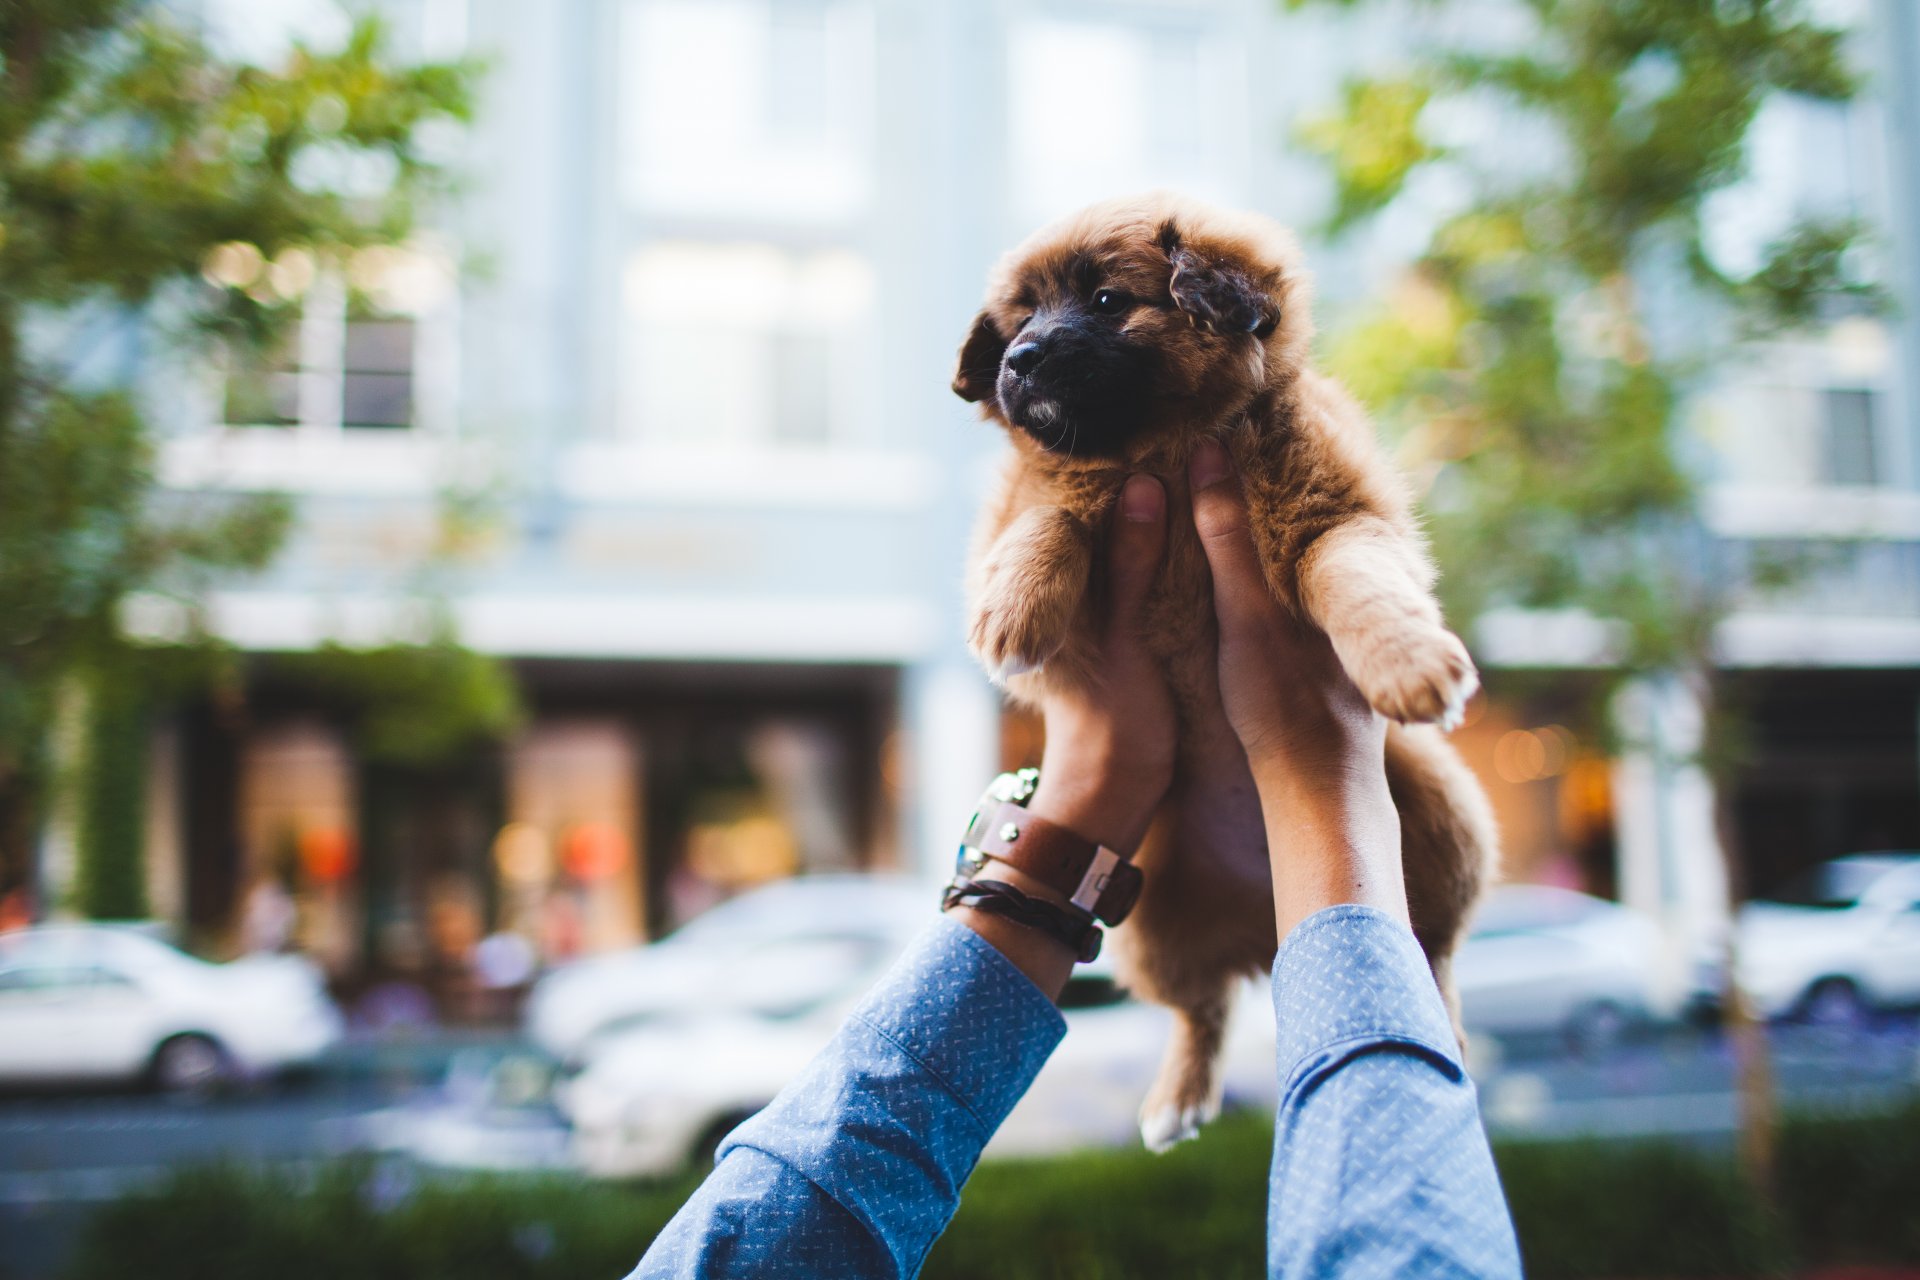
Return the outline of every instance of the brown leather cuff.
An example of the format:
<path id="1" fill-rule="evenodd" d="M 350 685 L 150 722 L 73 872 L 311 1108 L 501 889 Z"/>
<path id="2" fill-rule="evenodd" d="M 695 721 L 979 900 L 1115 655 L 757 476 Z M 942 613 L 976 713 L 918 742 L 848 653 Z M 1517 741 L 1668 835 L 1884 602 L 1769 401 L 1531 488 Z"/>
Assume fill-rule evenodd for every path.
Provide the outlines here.
<path id="1" fill-rule="evenodd" d="M 1018 870 L 1061 895 L 1083 913 L 1113 926 L 1121 923 L 1132 910 L 1144 881 L 1141 871 L 1119 855 L 1012 802 L 1003 801 L 978 812 L 964 839 L 969 847 Z"/>

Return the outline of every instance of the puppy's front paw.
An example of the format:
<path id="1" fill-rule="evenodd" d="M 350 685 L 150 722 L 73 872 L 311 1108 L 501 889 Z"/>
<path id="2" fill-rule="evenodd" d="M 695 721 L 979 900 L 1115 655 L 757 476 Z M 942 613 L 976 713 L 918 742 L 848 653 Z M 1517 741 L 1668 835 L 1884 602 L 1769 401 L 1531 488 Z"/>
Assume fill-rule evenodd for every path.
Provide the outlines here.
<path id="1" fill-rule="evenodd" d="M 1003 687 L 1015 676 L 1038 670 L 1063 642 L 1063 634 L 1050 631 L 1041 612 L 1031 609 L 1021 609 L 1002 592 L 990 592 L 977 608 L 969 632 L 969 646 L 995 683 Z"/>
<path id="2" fill-rule="evenodd" d="M 1404 724 L 1434 723 L 1450 731 L 1461 722 L 1467 702 L 1479 686 L 1477 671 L 1463 643 L 1451 633 L 1437 627 L 1418 633 L 1410 643 L 1373 645 L 1363 659 L 1349 667 L 1349 673 L 1374 710 Z"/>

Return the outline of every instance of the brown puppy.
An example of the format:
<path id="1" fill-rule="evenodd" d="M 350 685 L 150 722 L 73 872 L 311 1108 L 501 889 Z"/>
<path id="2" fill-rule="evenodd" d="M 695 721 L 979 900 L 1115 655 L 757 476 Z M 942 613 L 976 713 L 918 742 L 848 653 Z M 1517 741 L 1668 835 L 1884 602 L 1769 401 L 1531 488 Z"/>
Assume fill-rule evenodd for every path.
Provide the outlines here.
<path id="1" fill-rule="evenodd" d="M 1093 680 L 1090 585 L 1099 582 L 1100 531 L 1128 473 L 1146 471 L 1167 480 L 1169 539 L 1164 567 L 1149 604 L 1149 633 L 1176 697 L 1181 723 L 1174 782 L 1138 859 L 1146 873 L 1146 892 L 1118 938 L 1128 985 L 1177 1011 L 1175 1039 L 1141 1112 L 1144 1141 L 1157 1150 L 1192 1134 L 1219 1109 L 1216 1061 L 1236 979 L 1268 967 L 1277 948 L 1264 829 L 1246 757 L 1221 710 L 1210 574 L 1189 514 L 1183 472 L 1196 441 L 1223 439 L 1242 478 L 1255 538 L 1274 597 L 1324 630 L 1349 675 L 1374 708 L 1391 719 L 1386 765 L 1401 828 L 1412 924 L 1459 1025 L 1448 965 L 1466 917 L 1497 859 L 1497 835 L 1484 793 L 1433 724 L 1452 726 L 1478 681 L 1464 645 L 1444 628 L 1431 588 L 1436 576 L 1402 482 L 1381 453 L 1364 412 L 1338 384 L 1306 367 L 1311 330 L 1309 284 L 1292 237 L 1262 217 L 1226 214 L 1165 194 L 1099 204 L 1038 233 L 1000 262 L 960 356 L 953 389 L 1009 431 L 1015 451 L 977 530 L 969 571 L 972 649 L 1016 699 L 1034 705 L 1048 686 Z"/>

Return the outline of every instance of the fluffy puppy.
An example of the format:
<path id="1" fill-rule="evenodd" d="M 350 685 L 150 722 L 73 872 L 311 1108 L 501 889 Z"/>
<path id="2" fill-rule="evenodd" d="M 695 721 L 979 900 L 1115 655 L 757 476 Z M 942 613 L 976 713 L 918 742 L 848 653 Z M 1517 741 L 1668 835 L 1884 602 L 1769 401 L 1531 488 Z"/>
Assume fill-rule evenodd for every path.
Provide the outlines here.
<path id="1" fill-rule="evenodd" d="M 1403 830 L 1403 854 L 1413 926 L 1459 1026 L 1449 967 L 1464 922 L 1497 858 L 1496 832 L 1485 794 L 1435 726 L 1452 727 L 1478 681 L 1466 648 L 1444 626 L 1431 589 L 1436 576 L 1402 482 L 1380 451 L 1365 412 L 1336 382 L 1308 368 L 1310 285 L 1291 236 L 1272 222 L 1159 193 L 1096 205 L 1036 234 L 997 265 L 985 303 L 962 347 L 952 388 L 1009 433 L 1014 451 L 978 526 L 968 572 L 973 652 L 1017 701 L 1036 706 L 1046 689 L 1095 679 L 1090 584 L 1100 582 L 1101 530 L 1127 474 L 1147 471 L 1167 481 L 1169 531 L 1164 567 L 1149 599 L 1148 634 L 1176 697 L 1180 720 L 1175 780 L 1138 859 L 1147 874 L 1144 897 L 1116 939 L 1129 986 L 1176 1011 L 1174 1040 L 1140 1113 L 1144 1142 L 1158 1150 L 1192 1134 L 1219 1109 L 1217 1058 L 1236 980 L 1269 967 L 1277 946 L 1264 828 L 1246 757 L 1221 710 L 1210 574 L 1186 504 L 1185 467 L 1196 441 L 1223 440 L 1240 475 L 1268 585 L 1280 603 L 1324 630 L 1354 684 L 1390 725 L 1385 765 Z"/>

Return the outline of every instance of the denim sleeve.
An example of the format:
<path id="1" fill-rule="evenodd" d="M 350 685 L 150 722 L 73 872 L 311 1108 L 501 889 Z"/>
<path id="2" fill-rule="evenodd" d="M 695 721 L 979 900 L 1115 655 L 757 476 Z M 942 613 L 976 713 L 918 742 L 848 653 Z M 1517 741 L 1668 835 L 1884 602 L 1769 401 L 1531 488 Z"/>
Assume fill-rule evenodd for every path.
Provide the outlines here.
<path id="1" fill-rule="evenodd" d="M 1408 928 L 1377 910 L 1348 905 L 1324 910 L 1295 927 L 1277 956 L 1272 979 L 1278 1029 L 1279 1097 L 1269 1203 L 1268 1270 L 1273 1277 L 1519 1277 L 1517 1243 L 1477 1108 L 1476 1092 L 1462 1065 L 1453 1031 L 1424 957 Z"/>
<path id="2" fill-rule="evenodd" d="M 762 1111 L 737 1128 L 720 1146 L 716 1168 L 653 1243 L 634 1277 L 904 1277 L 914 1275 L 957 1207 L 960 1191 L 990 1137 L 1026 1090 L 1065 1032 L 1065 1022 L 1051 1001 L 991 945 L 961 924 L 942 918 L 924 933 L 855 1010 L 829 1046 Z"/>

